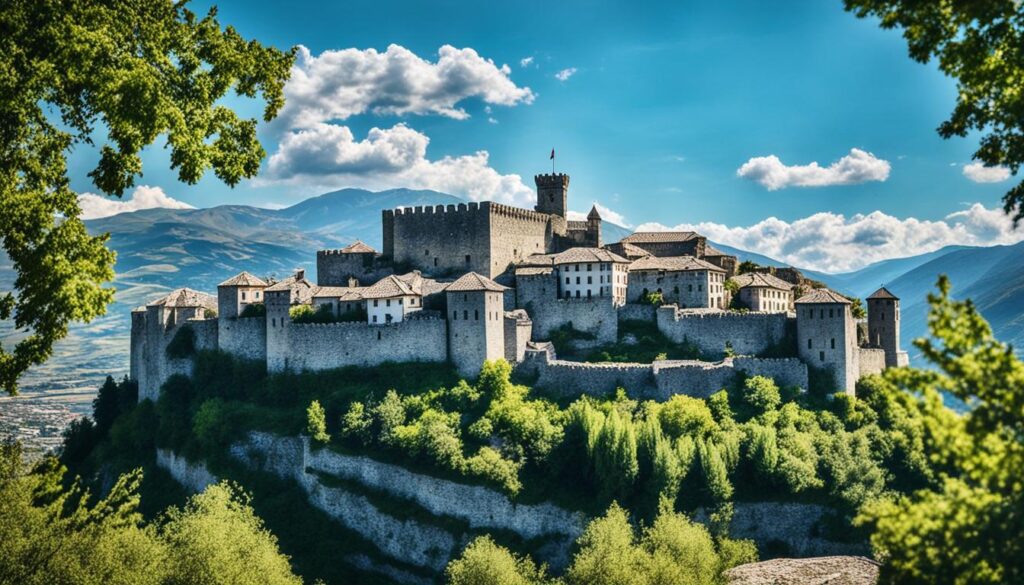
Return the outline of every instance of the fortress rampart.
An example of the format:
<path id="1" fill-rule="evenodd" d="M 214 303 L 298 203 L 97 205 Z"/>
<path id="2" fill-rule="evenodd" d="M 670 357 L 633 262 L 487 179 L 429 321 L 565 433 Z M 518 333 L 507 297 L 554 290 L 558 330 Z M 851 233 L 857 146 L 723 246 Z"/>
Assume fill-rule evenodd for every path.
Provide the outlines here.
<path id="1" fill-rule="evenodd" d="M 728 342 L 736 354 L 755 355 L 782 341 L 786 334 L 787 323 L 790 318 L 784 313 L 739 313 L 723 311 L 693 310 L 680 310 L 674 305 L 667 305 L 658 309 L 656 317 L 659 330 L 671 340 L 678 343 L 686 341 L 697 344 L 701 352 L 711 355 L 722 355 Z"/>
<path id="2" fill-rule="evenodd" d="M 347 322 L 323 324 L 289 324 L 289 345 L 286 358 L 290 370 L 320 370 L 351 366 L 373 366 L 388 362 L 443 362 L 447 360 L 447 322 L 439 316 L 417 315 L 399 322 L 383 325 L 376 325 L 360 322 Z"/>
<path id="3" fill-rule="evenodd" d="M 196 350 L 214 349 L 218 348 L 218 319 L 192 319 L 169 326 L 160 321 L 157 309 L 151 307 L 144 312 L 132 312 L 132 321 L 130 377 L 138 382 L 139 400 L 150 399 L 155 401 L 158 397 L 161 386 L 174 374 L 192 375 L 193 361 L 187 358 L 174 359 L 167 356 L 167 347 L 182 328 L 190 328 L 194 334 L 194 346 Z"/>

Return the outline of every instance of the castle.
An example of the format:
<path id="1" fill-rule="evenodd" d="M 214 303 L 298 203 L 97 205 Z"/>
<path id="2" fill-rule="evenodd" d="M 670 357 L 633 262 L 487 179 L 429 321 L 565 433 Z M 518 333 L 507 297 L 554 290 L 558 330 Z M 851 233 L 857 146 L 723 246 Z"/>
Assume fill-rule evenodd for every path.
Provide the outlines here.
<path id="1" fill-rule="evenodd" d="M 140 398 L 157 398 L 161 384 L 171 375 L 190 372 L 191 362 L 175 351 L 184 335 L 191 350 L 216 349 L 250 360 L 264 362 L 269 372 L 316 370 L 397 362 L 449 362 L 464 376 L 474 376 L 484 361 L 504 358 L 542 385 L 564 393 L 602 392 L 624 387 L 635 396 L 666 397 L 673 393 L 710 394 L 729 382 L 736 373 L 772 375 L 781 385 L 808 386 L 808 367 L 828 371 L 836 390 L 852 393 L 858 377 L 908 363 L 899 343 L 899 300 L 883 287 L 869 297 L 866 329 L 854 317 L 850 300 L 828 289 L 800 290 L 804 282 L 795 269 L 737 274 L 737 257 L 718 251 L 696 232 L 640 232 L 603 246 L 600 214 L 594 206 L 584 222 L 568 220 L 568 174 L 536 175 L 537 203 L 533 211 L 491 202 L 382 210 L 383 252 L 359 241 L 343 249 L 318 251 L 316 284 L 301 271 L 275 283 L 244 272 L 220 283 L 216 295 L 181 288 L 132 312 L 130 377 L 139 383 Z M 690 344 L 717 361 L 657 360 L 650 364 L 581 363 L 557 359 L 550 338 L 563 331 L 575 332 L 576 344 L 596 347 L 618 341 L 620 321 L 649 320 L 671 341 Z M 795 357 L 757 357 L 781 353 Z"/>

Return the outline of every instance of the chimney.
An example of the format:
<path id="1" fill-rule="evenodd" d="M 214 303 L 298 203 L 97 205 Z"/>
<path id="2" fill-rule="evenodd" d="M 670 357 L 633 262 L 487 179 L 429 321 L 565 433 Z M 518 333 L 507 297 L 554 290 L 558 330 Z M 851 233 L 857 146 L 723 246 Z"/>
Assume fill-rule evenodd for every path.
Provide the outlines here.
<path id="1" fill-rule="evenodd" d="M 354 277 L 349 276 L 348 281 L 348 287 L 351 288 L 358 288 L 360 285 L 359 280 Z"/>
<path id="2" fill-rule="evenodd" d="M 297 281 L 302 280 L 304 280 L 305 276 L 305 270 L 303 269 L 298 269 L 295 274 L 295 278 Z"/>

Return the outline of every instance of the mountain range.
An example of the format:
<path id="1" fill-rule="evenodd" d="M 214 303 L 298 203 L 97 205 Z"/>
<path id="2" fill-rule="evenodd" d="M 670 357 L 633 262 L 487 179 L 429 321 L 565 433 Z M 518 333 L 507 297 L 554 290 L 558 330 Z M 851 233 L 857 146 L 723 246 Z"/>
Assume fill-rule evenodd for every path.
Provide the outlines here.
<path id="1" fill-rule="evenodd" d="M 315 275 L 315 251 L 324 248 L 339 248 L 357 239 L 381 249 L 381 208 L 461 203 L 462 199 L 440 192 L 399 189 L 380 192 L 346 189 L 310 198 L 287 208 L 274 210 L 241 205 L 220 206 L 206 209 L 148 209 L 85 222 L 91 233 L 111 233 L 110 245 L 117 253 L 116 299 L 106 315 L 89 324 L 74 326 L 68 338 L 57 346 L 53 360 L 27 374 L 22 385 L 24 393 L 42 393 L 83 411 L 105 374 L 124 375 L 128 367 L 129 310 L 180 286 L 213 292 L 219 282 L 244 269 L 257 275 L 282 277 L 301 267 Z M 1024 242 L 1010 246 L 978 247 L 953 246 L 913 257 L 882 261 L 850 273 L 831 274 L 801 269 L 806 275 L 846 294 L 864 297 L 883 284 L 903 300 L 903 346 L 914 356 L 911 340 L 926 333 L 927 293 L 933 290 L 938 274 L 950 275 L 956 297 L 973 299 L 1000 339 L 1021 346 L 1024 342 Z M 760 264 L 781 266 L 785 263 L 763 255 L 713 242 L 714 247 Z M 605 242 L 615 242 L 631 232 L 626 228 L 605 221 L 602 229 Z M 9 264 L 0 257 L 0 288 L 10 285 L 14 276 Z"/>

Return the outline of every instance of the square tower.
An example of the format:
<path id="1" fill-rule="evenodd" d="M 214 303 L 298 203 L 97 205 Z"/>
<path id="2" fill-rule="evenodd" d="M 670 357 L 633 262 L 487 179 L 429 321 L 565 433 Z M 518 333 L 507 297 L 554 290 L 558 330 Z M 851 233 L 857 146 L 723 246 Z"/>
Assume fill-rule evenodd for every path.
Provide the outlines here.
<path id="1" fill-rule="evenodd" d="M 906 358 L 901 359 L 900 342 L 900 312 L 899 299 L 883 286 L 867 298 L 868 312 L 868 325 L 869 345 L 883 349 L 885 353 L 885 364 L 887 368 L 905 365 Z"/>
<path id="2" fill-rule="evenodd" d="M 829 370 L 833 375 L 834 389 L 852 395 L 859 376 L 859 352 L 856 339 L 856 324 L 852 316 L 851 302 L 843 296 L 828 289 L 816 289 L 796 301 L 798 355 L 808 366 Z"/>
<path id="3" fill-rule="evenodd" d="M 537 189 L 537 203 L 535 210 L 539 212 L 558 216 L 563 218 L 567 217 L 567 192 L 570 178 L 567 174 L 542 174 L 534 176 Z"/>
<path id="4" fill-rule="evenodd" d="M 506 287 L 474 272 L 470 272 L 461 277 L 446 288 L 450 359 L 460 375 L 468 377 L 477 375 L 484 361 L 505 358 L 505 316 L 503 297 Z"/>

